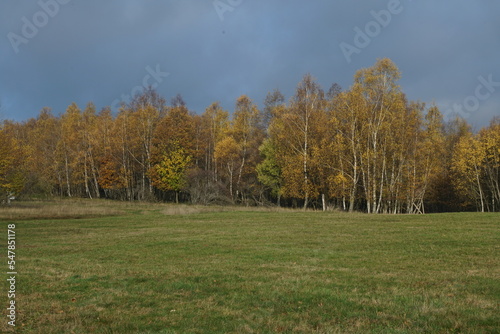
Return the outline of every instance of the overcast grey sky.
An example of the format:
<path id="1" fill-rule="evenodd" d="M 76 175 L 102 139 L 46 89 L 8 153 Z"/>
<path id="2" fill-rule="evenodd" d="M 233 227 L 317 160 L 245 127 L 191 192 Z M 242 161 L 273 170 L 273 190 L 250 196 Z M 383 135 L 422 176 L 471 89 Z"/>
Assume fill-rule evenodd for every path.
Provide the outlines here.
<path id="1" fill-rule="evenodd" d="M 267 91 L 279 88 L 289 99 L 304 74 L 311 73 L 326 91 L 334 81 L 346 89 L 350 87 L 355 70 L 373 65 L 378 58 L 390 57 L 402 71 L 401 86 L 410 99 L 436 103 L 447 117 L 452 112 L 461 113 L 476 129 L 488 124 L 492 117 L 500 114 L 500 0 L 384 0 L 380 1 L 284 0 L 39 0 L 11 1 L 3 0 L 0 4 L 0 118 L 22 120 L 36 116 L 44 106 L 51 107 L 56 115 L 63 112 L 74 101 L 82 108 L 91 100 L 99 108 L 117 104 L 145 84 L 152 84 L 168 100 L 179 92 L 191 110 L 201 114 L 213 101 L 220 101 L 225 109 L 232 111 L 237 97 L 245 93 L 261 106 Z"/>

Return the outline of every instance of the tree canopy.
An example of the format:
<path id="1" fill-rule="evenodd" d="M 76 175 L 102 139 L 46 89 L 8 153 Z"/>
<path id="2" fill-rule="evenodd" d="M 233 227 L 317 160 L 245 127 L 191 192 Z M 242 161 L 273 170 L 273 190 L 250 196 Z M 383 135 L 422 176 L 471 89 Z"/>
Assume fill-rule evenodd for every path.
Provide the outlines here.
<path id="1" fill-rule="evenodd" d="M 438 106 L 408 100 L 398 82 L 401 76 L 398 67 L 389 59 L 380 59 L 373 66 L 356 72 L 352 86 L 346 90 L 334 83 L 326 94 L 311 74 L 305 75 L 288 101 L 279 90 L 269 91 L 261 110 L 250 97 L 243 95 L 236 100 L 233 112 L 223 109 L 217 101 L 213 103 L 200 115 L 190 111 L 179 93 L 166 106 L 165 99 L 150 87 L 122 107 L 116 115 L 108 107 L 98 112 L 91 101 L 82 109 L 73 102 L 62 115 L 55 116 L 49 108 L 43 108 L 37 118 L 22 122 L 2 121 L 0 129 L 0 199 L 4 204 L 17 196 L 50 196 L 100 198 L 127 200 L 159 200 L 211 204 L 271 205 L 379 213 L 418 213 L 461 210 L 500 211 L 500 118 L 494 118 L 489 126 L 473 134 L 465 120 L 458 118 L 445 123 Z"/>

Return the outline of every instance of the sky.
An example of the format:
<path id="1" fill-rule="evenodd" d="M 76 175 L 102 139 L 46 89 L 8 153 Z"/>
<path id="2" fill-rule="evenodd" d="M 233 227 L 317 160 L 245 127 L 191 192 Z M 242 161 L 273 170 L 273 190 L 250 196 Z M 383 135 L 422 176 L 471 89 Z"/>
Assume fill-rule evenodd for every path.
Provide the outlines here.
<path id="1" fill-rule="evenodd" d="M 36 117 L 43 107 L 50 107 L 55 115 L 61 115 L 73 101 L 82 109 L 91 101 L 100 109 L 110 105 L 115 111 L 120 102 L 128 102 L 131 96 L 150 84 L 168 101 L 177 94 L 181 94 L 189 109 L 200 114 L 213 102 L 219 101 L 226 110 L 233 112 L 236 98 L 245 93 L 261 107 L 268 91 L 279 89 L 288 100 L 305 74 L 310 73 L 326 91 L 335 82 L 345 89 L 350 89 L 356 70 L 374 65 L 377 59 L 387 57 L 393 60 L 403 74 L 399 83 L 409 99 L 438 104 L 446 120 L 460 114 L 476 129 L 486 126 L 493 117 L 500 114 L 500 1 L 488 0 L 359 0 L 355 1 L 325 0 L 92 0 L 39 0 L 9 1 L 0 1 L 0 118 L 21 121 Z"/>

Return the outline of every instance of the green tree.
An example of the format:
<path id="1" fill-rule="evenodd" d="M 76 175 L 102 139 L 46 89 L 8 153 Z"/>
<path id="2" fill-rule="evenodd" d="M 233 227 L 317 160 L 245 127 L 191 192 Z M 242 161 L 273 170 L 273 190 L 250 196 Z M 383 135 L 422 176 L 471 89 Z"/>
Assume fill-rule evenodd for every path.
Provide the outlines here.
<path id="1" fill-rule="evenodd" d="M 276 148 L 272 140 L 268 138 L 263 143 L 260 147 L 259 150 L 262 157 L 262 162 L 257 165 L 256 169 L 258 176 L 258 180 L 266 187 L 270 190 L 272 196 L 275 196 L 277 199 L 277 205 L 280 206 L 281 202 L 281 198 L 283 191 L 282 189 L 283 185 L 282 170 L 278 163 L 276 155 Z"/>
<path id="2" fill-rule="evenodd" d="M 177 143 L 174 143 L 168 154 L 164 153 L 160 162 L 153 167 L 153 174 L 155 174 L 153 185 L 159 189 L 165 191 L 174 191 L 176 196 L 176 203 L 179 203 L 179 192 L 185 188 L 187 184 L 187 173 L 192 161 L 192 157 L 187 152 L 184 148 Z"/>

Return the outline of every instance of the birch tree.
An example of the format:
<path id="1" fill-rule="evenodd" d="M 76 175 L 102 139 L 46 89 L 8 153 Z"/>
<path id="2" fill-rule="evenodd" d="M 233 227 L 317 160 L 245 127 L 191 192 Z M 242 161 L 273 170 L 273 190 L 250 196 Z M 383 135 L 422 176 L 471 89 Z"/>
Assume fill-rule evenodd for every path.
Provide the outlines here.
<path id="1" fill-rule="evenodd" d="M 278 149 L 279 161 L 283 171 L 284 185 L 284 193 L 289 196 L 304 200 L 303 208 L 306 209 L 309 205 L 311 199 L 319 196 L 320 184 L 318 178 L 319 168 L 313 152 L 319 146 L 322 135 L 320 128 L 326 123 L 324 92 L 311 76 L 307 74 L 299 84 L 289 106 L 274 122 L 276 141 L 279 145 Z"/>

